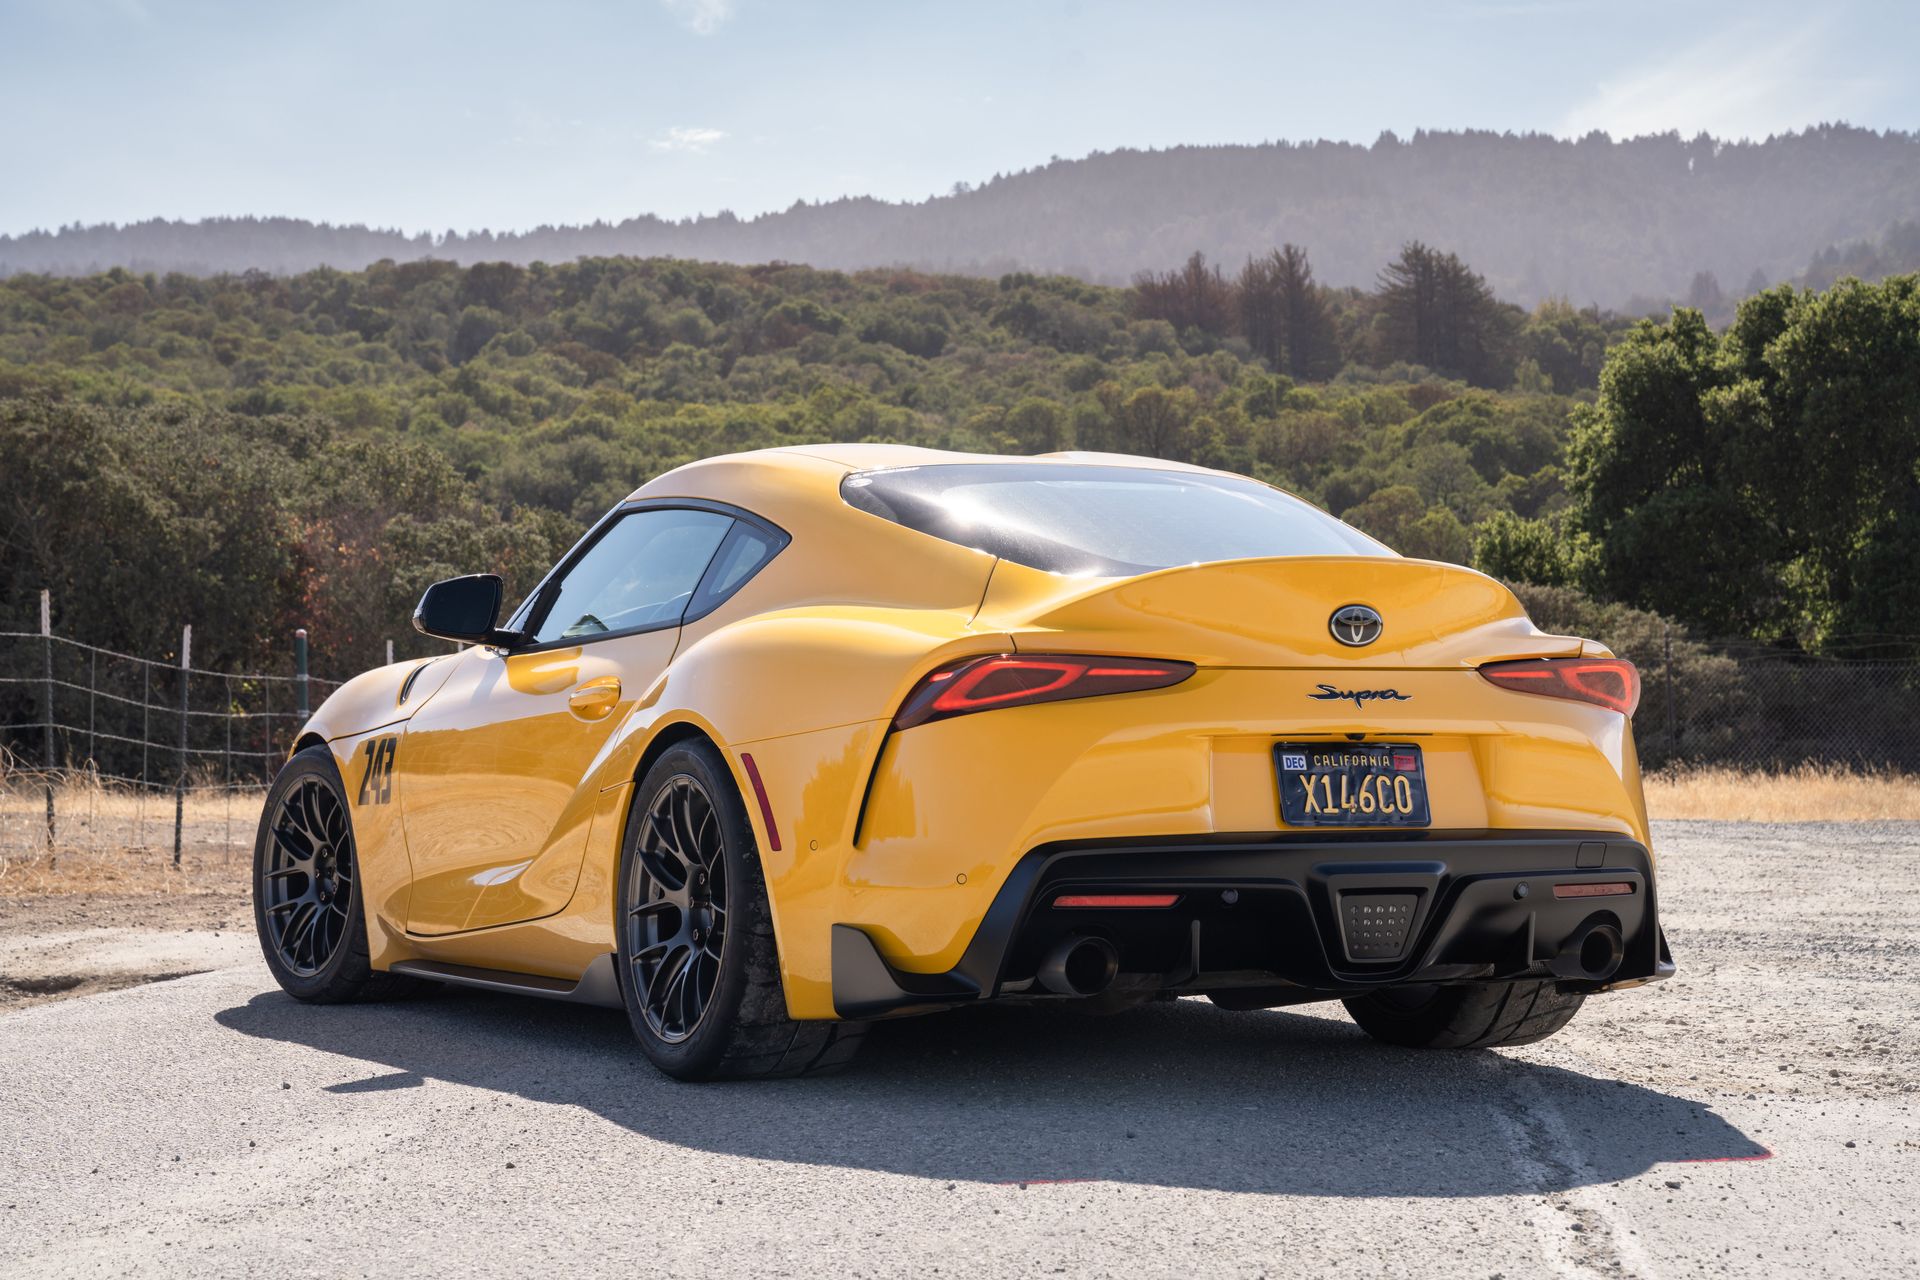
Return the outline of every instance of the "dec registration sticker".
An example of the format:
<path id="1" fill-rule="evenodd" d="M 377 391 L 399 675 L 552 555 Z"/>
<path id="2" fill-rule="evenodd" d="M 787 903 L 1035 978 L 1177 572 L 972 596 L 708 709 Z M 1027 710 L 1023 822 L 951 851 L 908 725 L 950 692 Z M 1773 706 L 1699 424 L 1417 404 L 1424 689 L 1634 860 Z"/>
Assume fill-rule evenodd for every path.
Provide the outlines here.
<path id="1" fill-rule="evenodd" d="M 1283 821 L 1289 826 L 1424 827 L 1431 822 L 1420 747 L 1409 744 L 1279 744 L 1274 749 Z"/>

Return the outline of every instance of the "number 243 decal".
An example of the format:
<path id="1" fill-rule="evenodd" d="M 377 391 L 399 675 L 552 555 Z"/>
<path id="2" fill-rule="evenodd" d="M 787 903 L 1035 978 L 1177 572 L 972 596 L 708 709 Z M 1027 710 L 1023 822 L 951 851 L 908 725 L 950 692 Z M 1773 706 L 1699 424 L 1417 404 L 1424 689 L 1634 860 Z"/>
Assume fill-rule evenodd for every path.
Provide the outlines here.
<path id="1" fill-rule="evenodd" d="M 364 806 L 370 804 L 387 804 L 391 799 L 394 764 L 397 748 L 397 736 L 386 736 L 368 740 L 362 753 L 366 758 L 366 767 L 358 790 L 357 805 Z"/>

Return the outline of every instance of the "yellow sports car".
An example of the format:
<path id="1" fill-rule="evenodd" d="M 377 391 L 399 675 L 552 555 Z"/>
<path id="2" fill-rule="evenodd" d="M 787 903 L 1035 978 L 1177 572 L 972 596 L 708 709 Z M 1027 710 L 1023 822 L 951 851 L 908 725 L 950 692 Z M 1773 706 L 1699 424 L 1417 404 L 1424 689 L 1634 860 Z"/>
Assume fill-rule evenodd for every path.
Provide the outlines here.
<path id="1" fill-rule="evenodd" d="M 1640 690 L 1635 668 L 1591 641 L 1541 633 L 1500 583 L 1459 566 L 1405 558 L 1293 496 L 1231 473 L 1120 455 L 981 456 L 885 445 L 818 445 L 719 457 L 660 475 L 606 515 L 503 623 L 501 580 L 484 574 L 436 583 L 419 603 L 416 627 L 467 648 L 361 674 L 313 715 L 269 794 L 256 845 L 256 919 L 268 964 L 287 992 L 315 1003 L 380 997 L 436 981 L 624 1007 L 648 1057 L 687 1079 L 797 1074 L 847 1063 L 871 1019 L 994 1001 L 1077 1001 L 1101 1009 L 1197 993 L 1238 1011 L 1338 998 L 1371 1035 L 1403 1046 L 1464 1047 L 1527 1043 L 1565 1026 L 1588 994 L 1641 985 L 1674 972 L 1656 917 L 1654 867 L 1630 721 Z"/>

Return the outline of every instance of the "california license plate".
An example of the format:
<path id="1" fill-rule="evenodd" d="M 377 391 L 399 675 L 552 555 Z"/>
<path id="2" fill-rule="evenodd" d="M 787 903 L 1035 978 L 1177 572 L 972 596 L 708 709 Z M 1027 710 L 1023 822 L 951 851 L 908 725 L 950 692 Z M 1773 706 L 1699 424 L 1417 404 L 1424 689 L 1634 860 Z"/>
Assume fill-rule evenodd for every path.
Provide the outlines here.
<path id="1" fill-rule="evenodd" d="M 1283 820 L 1290 826 L 1428 826 L 1430 818 L 1420 747 L 1396 744 L 1282 744 L 1274 746 Z"/>

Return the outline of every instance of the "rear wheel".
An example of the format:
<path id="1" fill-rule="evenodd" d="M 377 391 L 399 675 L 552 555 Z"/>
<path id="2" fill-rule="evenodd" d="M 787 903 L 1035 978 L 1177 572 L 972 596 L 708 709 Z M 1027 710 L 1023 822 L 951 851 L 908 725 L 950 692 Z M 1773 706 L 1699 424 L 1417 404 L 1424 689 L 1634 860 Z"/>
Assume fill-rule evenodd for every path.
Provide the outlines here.
<path id="1" fill-rule="evenodd" d="M 1486 1048 L 1527 1044 L 1542 1040 L 1564 1028 L 1582 1006 L 1584 995 L 1559 992 L 1551 980 L 1447 986 L 1429 984 L 1392 988 L 1343 1002 L 1353 1020 L 1373 1038 L 1391 1044 L 1417 1048 L 1448 1049 Z"/>
<path id="2" fill-rule="evenodd" d="M 833 1070 L 850 1062 L 867 1027 L 861 1023 L 795 1020 L 788 1017 L 759 853 L 743 803 L 720 752 L 704 741 L 689 741 L 667 750 L 640 781 L 623 849 L 618 930 L 622 993 L 631 1023 L 645 1053 L 661 1071 L 684 1080 L 791 1076 Z"/>
<path id="3" fill-rule="evenodd" d="M 254 881 L 256 927 L 268 966 L 281 987 L 297 999 L 315 1004 L 384 999 L 415 993 L 426 986 L 415 979 L 372 970 L 355 842 L 343 785 L 329 750 L 314 746 L 296 754 L 280 772 L 269 789 L 256 839 Z"/>

